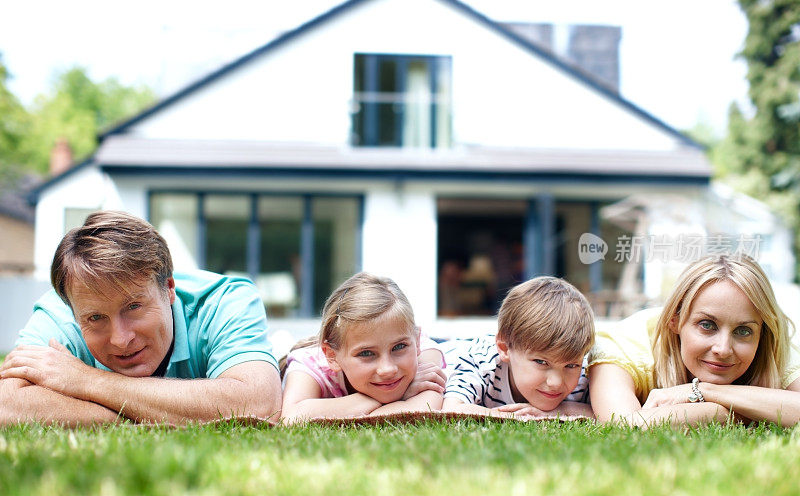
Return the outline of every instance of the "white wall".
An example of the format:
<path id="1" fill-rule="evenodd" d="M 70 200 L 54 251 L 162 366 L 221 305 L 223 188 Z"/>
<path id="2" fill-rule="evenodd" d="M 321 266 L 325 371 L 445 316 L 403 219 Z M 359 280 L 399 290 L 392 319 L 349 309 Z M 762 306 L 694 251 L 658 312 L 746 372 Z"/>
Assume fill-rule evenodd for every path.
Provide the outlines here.
<path id="1" fill-rule="evenodd" d="M 411 192 L 386 188 L 368 192 L 365 199 L 363 235 L 363 270 L 390 277 L 396 282 L 408 297 L 415 311 L 416 320 L 420 323 L 433 321 L 436 317 L 437 252 L 436 203 L 434 195 L 423 192 Z"/>
<path id="2" fill-rule="evenodd" d="M 236 139 L 302 142 L 347 145 L 350 128 L 349 104 L 353 94 L 353 53 L 369 53 L 452 55 L 453 133 L 455 143 L 510 147 L 670 150 L 676 146 L 676 139 L 584 84 L 450 6 L 434 0 L 372 0 L 318 26 L 254 61 L 250 62 L 134 127 L 136 135 L 157 138 Z"/>
<path id="3" fill-rule="evenodd" d="M 37 280 L 27 277 L 2 277 L 0 281 L 0 301 L 2 301 L 3 317 L 0 321 L 0 353 L 6 353 L 12 350 L 20 329 L 22 329 L 29 319 L 32 313 L 34 303 L 47 291 L 51 288 L 49 282 Z"/>
<path id="4" fill-rule="evenodd" d="M 127 206 L 120 197 L 113 181 L 94 166 L 89 166 L 71 174 L 48 188 L 42 193 L 36 207 L 34 257 L 35 268 L 34 277 L 40 280 L 48 280 L 53 255 L 65 232 L 65 208 L 95 209 L 127 209 Z"/>

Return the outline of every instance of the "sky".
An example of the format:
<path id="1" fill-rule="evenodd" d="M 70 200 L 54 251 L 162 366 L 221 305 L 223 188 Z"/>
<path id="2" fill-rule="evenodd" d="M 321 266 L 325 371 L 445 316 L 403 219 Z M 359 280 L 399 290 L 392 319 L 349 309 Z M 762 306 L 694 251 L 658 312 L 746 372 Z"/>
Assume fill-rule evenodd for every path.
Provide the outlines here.
<path id="1" fill-rule="evenodd" d="M 125 84 L 146 84 L 160 96 L 166 96 L 213 70 L 335 6 L 344 0 L 228 0 L 224 3 L 195 0 L 140 0 L 136 2 L 114 2 L 106 0 L 0 0 L 0 54 L 12 77 L 8 87 L 25 105 L 33 104 L 36 96 L 47 91 L 56 73 L 77 65 L 87 68 L 94 81 L 115 77 Z M 468 5 L 496 21 L 549 22 L 556 24 L 598 24 L 620 26 L 620 91 L 623 97 L 675 128 L 688 129 L 701 122 L 711 126 L 719 136 L 724 133 L 730 102 L 737 101 L 747 108 L 746 65 L 735 56 L 741 50 L 747 29 L 746 19 L 733 0 L 465 0 Z"/>

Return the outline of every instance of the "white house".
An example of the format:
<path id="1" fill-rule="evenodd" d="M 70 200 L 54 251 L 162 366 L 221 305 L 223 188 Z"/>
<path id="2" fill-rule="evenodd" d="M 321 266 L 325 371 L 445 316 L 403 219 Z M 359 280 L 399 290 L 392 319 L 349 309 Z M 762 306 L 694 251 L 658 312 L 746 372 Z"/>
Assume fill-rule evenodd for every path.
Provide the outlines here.
<path id="1" fill-rule="evenodd" d="M 500 25 L 456 0 L 351 0 L 241 57 L 103 134 L 94 156 L 45 184 L 37 191 L 35 273 L 46 278 L 55 247 L 65 231 L 95 209 L 123 209 L 150 220 L 169 241 L 178 268 L 193 267 L 248 274 L 259 286 L 273 323 L 315 318 L 330 291 L 354 271 L 365 270 L 394 278 L 410 297 L 421 325 L 443 325 L 454 318 L 493 314 L 507 287 L 534 274 L 548 273 L 565 277 L 589 295 L 618 287 L 624 264 L 610 259 L 586 265 L 579 260 L 578 239 L 583 232 L 614 240 L 626 231 L 600 215 L 600 209 L 634 194 L 704 195 L 709 189 L 710 166 L 699 145 L 580 70 L 506 26 Z"/>

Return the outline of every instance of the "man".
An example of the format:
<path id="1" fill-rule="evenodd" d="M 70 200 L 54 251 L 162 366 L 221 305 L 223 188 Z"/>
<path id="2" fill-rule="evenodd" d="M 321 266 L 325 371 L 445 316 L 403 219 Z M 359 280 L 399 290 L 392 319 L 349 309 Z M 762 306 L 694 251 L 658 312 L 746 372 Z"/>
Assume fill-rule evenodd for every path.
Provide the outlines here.
<path id="1" fill-rule="evenodd" d="M 266 315 L 258 293 L 250 281 L 201 271 L 173 274 L 172 261 L 165 241 L 150 224 L 126 213 L 106 211 L 90 214 L 83 226 L 69 231 L 57 248 L 51 268 L 52 290 L 35 303 L 33 316 L 21 332 L 16 346 L 0 368 L 0 425 L 28 421 L 74 425 L 113 422 L 125 417 L 139 422 L 183 423 L 237 416 L 253 416 L 278 420 L 281 394 L 277 364 L 266 336 Z"/>

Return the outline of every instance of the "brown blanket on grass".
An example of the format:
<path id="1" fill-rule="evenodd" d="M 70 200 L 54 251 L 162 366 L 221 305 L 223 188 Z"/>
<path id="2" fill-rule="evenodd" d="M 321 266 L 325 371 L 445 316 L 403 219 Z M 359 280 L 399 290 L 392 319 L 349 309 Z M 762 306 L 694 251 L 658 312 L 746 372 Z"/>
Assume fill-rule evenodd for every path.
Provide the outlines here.
<path id="1" fill-rule="evenodd" d="M 446 422 L 462 420 L 470 420 L 490 423 L 544 421 L 568 422 L 573 421 L 587 421 L 592 419 L 587 417 L 579 416 L 552 418 L 537 418 L 527 417 L 523 419 L 517 419 L 485 416 L 474 414 L 435 412 L 418 412 L 414 413 L 400 413 L 380 416 L 347 418 L 321 418 L 309 420 L 309 424 L 332 426 L 362 426 L 410 424 L 429 422 Z M 235 417 L 230 419 L 222 419 L 203 423 L 203 425 L 239 425 L 259 427 L 269 427 L 275 425 L 266 419 L 251 417 Z"/>

